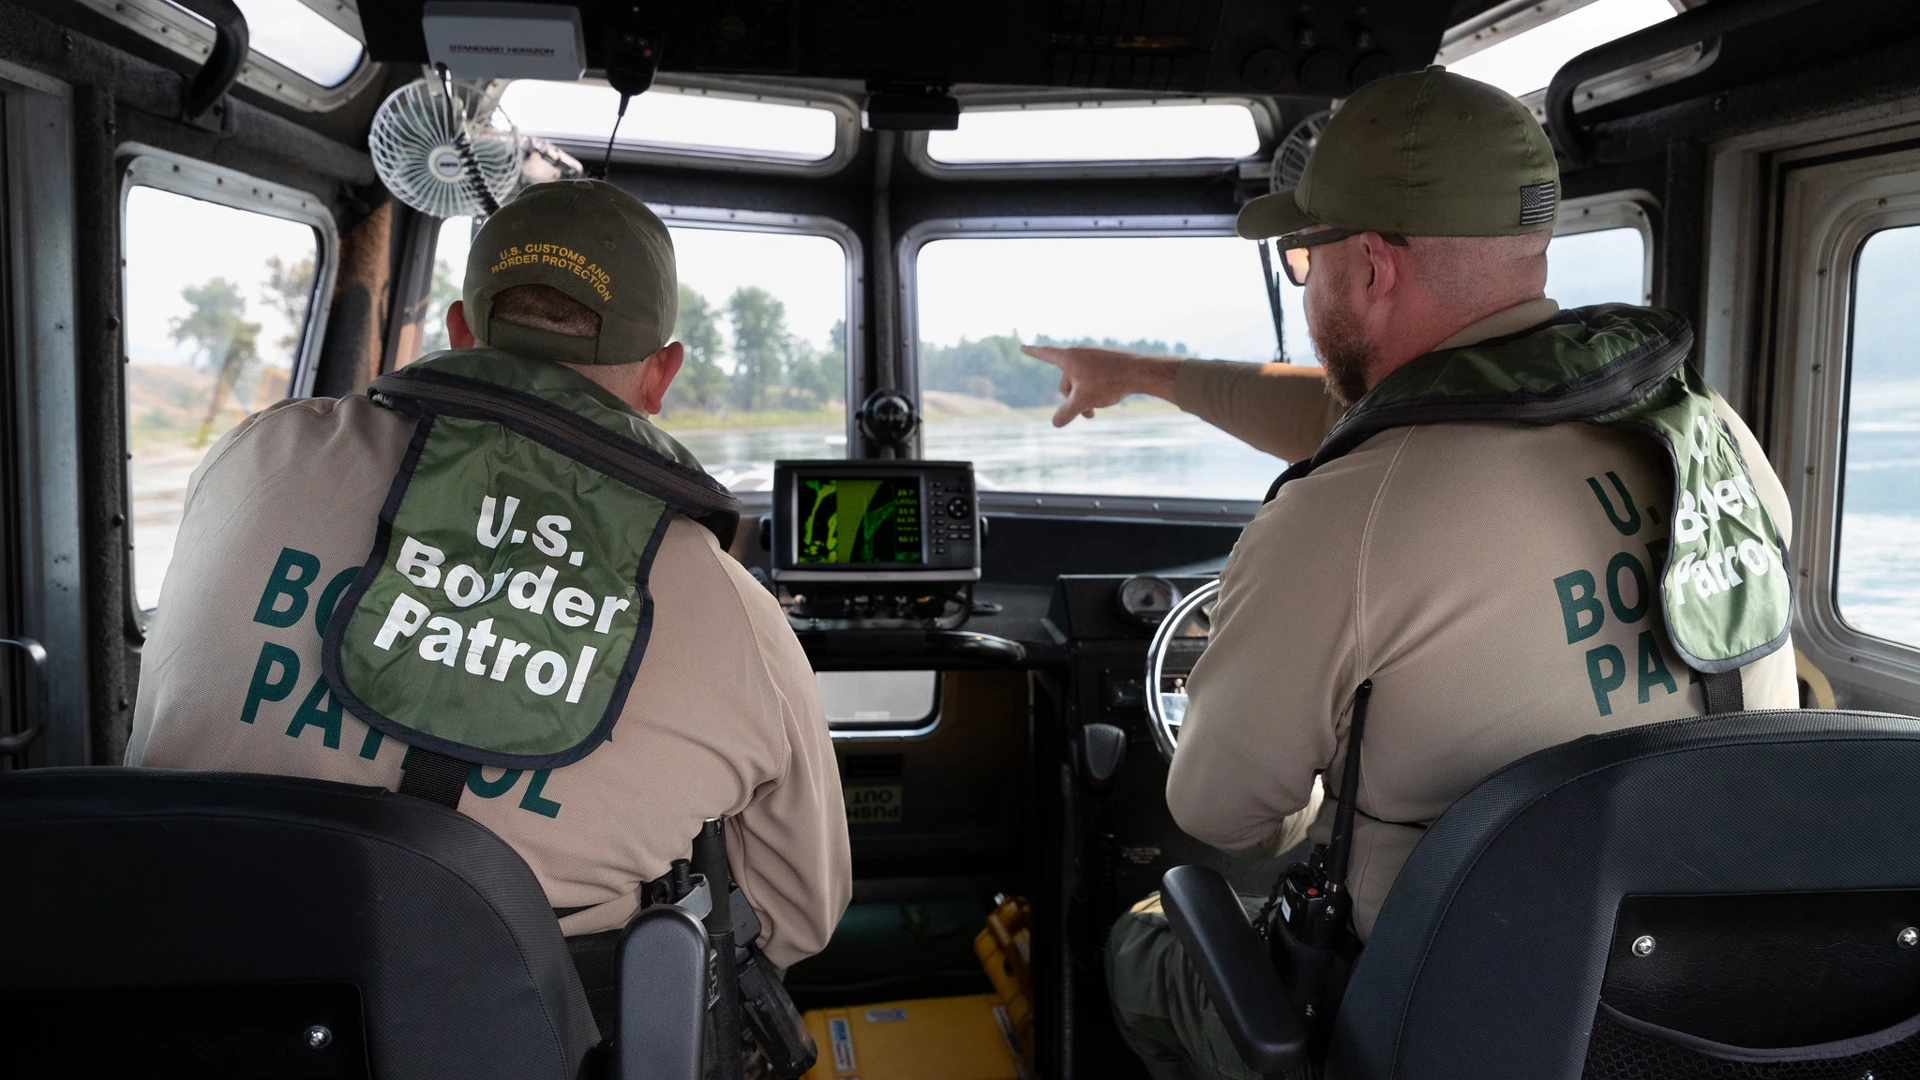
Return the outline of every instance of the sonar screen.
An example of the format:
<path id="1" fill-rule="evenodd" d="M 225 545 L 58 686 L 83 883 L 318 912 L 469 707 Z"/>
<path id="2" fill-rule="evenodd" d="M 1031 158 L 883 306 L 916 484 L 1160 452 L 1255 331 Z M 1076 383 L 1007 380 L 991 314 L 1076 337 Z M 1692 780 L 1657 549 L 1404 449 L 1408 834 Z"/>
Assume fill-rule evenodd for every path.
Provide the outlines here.
<path id="1" fill-rule="evenodd" d="M 795 478 L 797 564 L 870 565 L 918 564 L 924 561 L 922 533 L 920 481 L 918 476 L 863 478 L 807 476 Z"/>

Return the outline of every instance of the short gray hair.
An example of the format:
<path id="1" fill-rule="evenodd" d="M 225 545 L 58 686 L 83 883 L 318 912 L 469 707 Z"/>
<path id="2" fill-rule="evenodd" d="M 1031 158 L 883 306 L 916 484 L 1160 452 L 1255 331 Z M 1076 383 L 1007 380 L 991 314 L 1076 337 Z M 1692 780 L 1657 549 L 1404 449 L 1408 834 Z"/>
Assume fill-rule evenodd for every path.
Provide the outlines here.
<path id="1" fill-rule="evenodd" d="M 584 338 L 598 337 L 601 322 L 599 314 L 555 287 L 542 284 L 522 284 L 502 290 L 493 297 L 489 314 L 491 319 L 568 336 Z"/>
<path id="2" fill-rule="evenodd" d="M 1426 287 L 1437 295 L 1469 306 L 1486 297 L 1511 295 L 1518 285 L 1535 294 L 1544 290 L 1547 270 L 1546 250 L 1551 237 L 1547 232 L 1507 236 L 1485 237 L 1410 237 L 1409 249 Z"/>

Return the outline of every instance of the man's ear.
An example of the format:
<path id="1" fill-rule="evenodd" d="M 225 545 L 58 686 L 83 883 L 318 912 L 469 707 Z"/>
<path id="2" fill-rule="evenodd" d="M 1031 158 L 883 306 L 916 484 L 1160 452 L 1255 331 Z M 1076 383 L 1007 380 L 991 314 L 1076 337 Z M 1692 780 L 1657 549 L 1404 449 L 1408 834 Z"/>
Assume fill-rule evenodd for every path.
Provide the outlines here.
<path id="1" fill-rule="evenodd" d="M 1399 273 L 1407 249 L 1390 246 L 1377 232 L 1363 233 L 1363 243 L 1370 262 L 1370 274 L 1367 292 L 1373 299 L 1380 299 L 1391 293 L 1398 284 Z"/>
<path id="2" fill-rule="evenodd" d="M 640 388 L 641 410 L 646 415 L 656 415 L 661 411 L 664 397 L 681 368 L 684 360 L 684 348 L 680 342 L 674 341 L 648 357 L 643 363 Z"/>
<path id="3" fill-rule="evenodd" d="M 476 347 L 477 341 L 464 316 L 464 301 L 456 300 L 450 306 L 446 315 L 446 325 L 450 347 L 454 349 L 469 349 Z"/>

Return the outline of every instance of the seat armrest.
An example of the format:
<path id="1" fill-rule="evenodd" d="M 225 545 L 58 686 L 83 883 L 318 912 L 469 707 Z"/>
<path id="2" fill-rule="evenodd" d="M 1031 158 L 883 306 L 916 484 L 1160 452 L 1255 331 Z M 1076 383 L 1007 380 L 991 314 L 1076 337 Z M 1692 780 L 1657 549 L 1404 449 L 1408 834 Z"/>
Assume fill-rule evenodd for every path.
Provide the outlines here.
<path id="1" fill-rule="evenodd" d="M 1162 879 L 1162 901 L 1171 929 L 1193 963 L 1245 1064 L 1261 1074 L 1284 1074 L 1304 1067 L 1308 1061 L 1308 1038 L 1293 1001 L 1270 958 L 1266 944 L 1257 936 L 1237 895 L 1218 871 L 1190 865 L 1171 868 Z"/>
<path id="2" fill-rule="evenodd" d="M 708 985 L 708 938 L 700 921 L 679 905 L 663 904 L 643 909 L 627 926 L 618 952 L 619 1000 L 613 1075 L 620 1080 L 701 1080 Z"/>

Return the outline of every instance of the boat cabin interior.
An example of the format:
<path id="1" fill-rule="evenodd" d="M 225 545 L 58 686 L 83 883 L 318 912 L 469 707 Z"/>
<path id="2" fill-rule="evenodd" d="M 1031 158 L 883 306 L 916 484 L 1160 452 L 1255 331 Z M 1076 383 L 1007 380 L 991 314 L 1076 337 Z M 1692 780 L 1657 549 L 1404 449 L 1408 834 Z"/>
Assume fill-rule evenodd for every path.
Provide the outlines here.
<path id="1" fill-rule="evenodd" d="M 1900 323 L 1920 309 L 1920 5 L 1896 0 L 551 0 L 3 0 L 0 9 L 0 903 L 0 1073 L 145 1076 L 740 1075 L 720 1045 L 762 1042 L 766 1075 L 961 1080 L 1147 1077 L 1109 1002 L 1104 953 L 1116 918 L 1158 888 L 1247 1075 L 1920 1077 L 1920 783 L 1920 543 L 1920 357 Z M 1695 335 L 1688 361 L 1750 427 L 1791 502 L 1792 647 L 1804 712 L 1576 744 L 1502 771 L 1447 811 L 1411 859 L 1330 1030 L 1300 1010 L 1231 894 L 1264 895 L 1303 853 L 1227 854 L 1183 833 L 1167 806 L 1167 778 L 1222 568 L 1286 462 L 1144 394 L 1057 427 L 1061 374 L 1022 346 L 1086 346 L 1198 359 L 1317 365 L 1301 288 L 1233 223 L 1247 201 L 1295 185 L 1331 115 L 1366 84 L 1433 65 L 1498 86 L 1530 109 L 1552 138 L 1561 184 L 1546 293 L 1565 308 L 1624 303 L 1677 311 Z M 513 852 L 469 818 L 336 784 L 126 769 L 150 628 L 183 595 L 166 585 L 194 470 L 247 416 L 289 397 L 351 397 L 443 349 L 481 223 L 531 183 L 594 178 L 644 200 L 672 234 L 684 364 L 655 421 L 741 504 L 727 550 L 779 601 L 815 672 L 851 837 L 852 899 L 825 949 L 781 972 L 734 970 L 724 865 L 635 918 L 599 976 L 620 988 L 617 1010 L 586 1015 L 552 911 Z M 484 769 L 468 795 L 566 819 L 535 771 Z M 322 674 L 278 671 L 264 694 L 289 714 Z M 1701 1047 L 1740 1047 L 1739 1071 L 1703 1072 Z"/>

